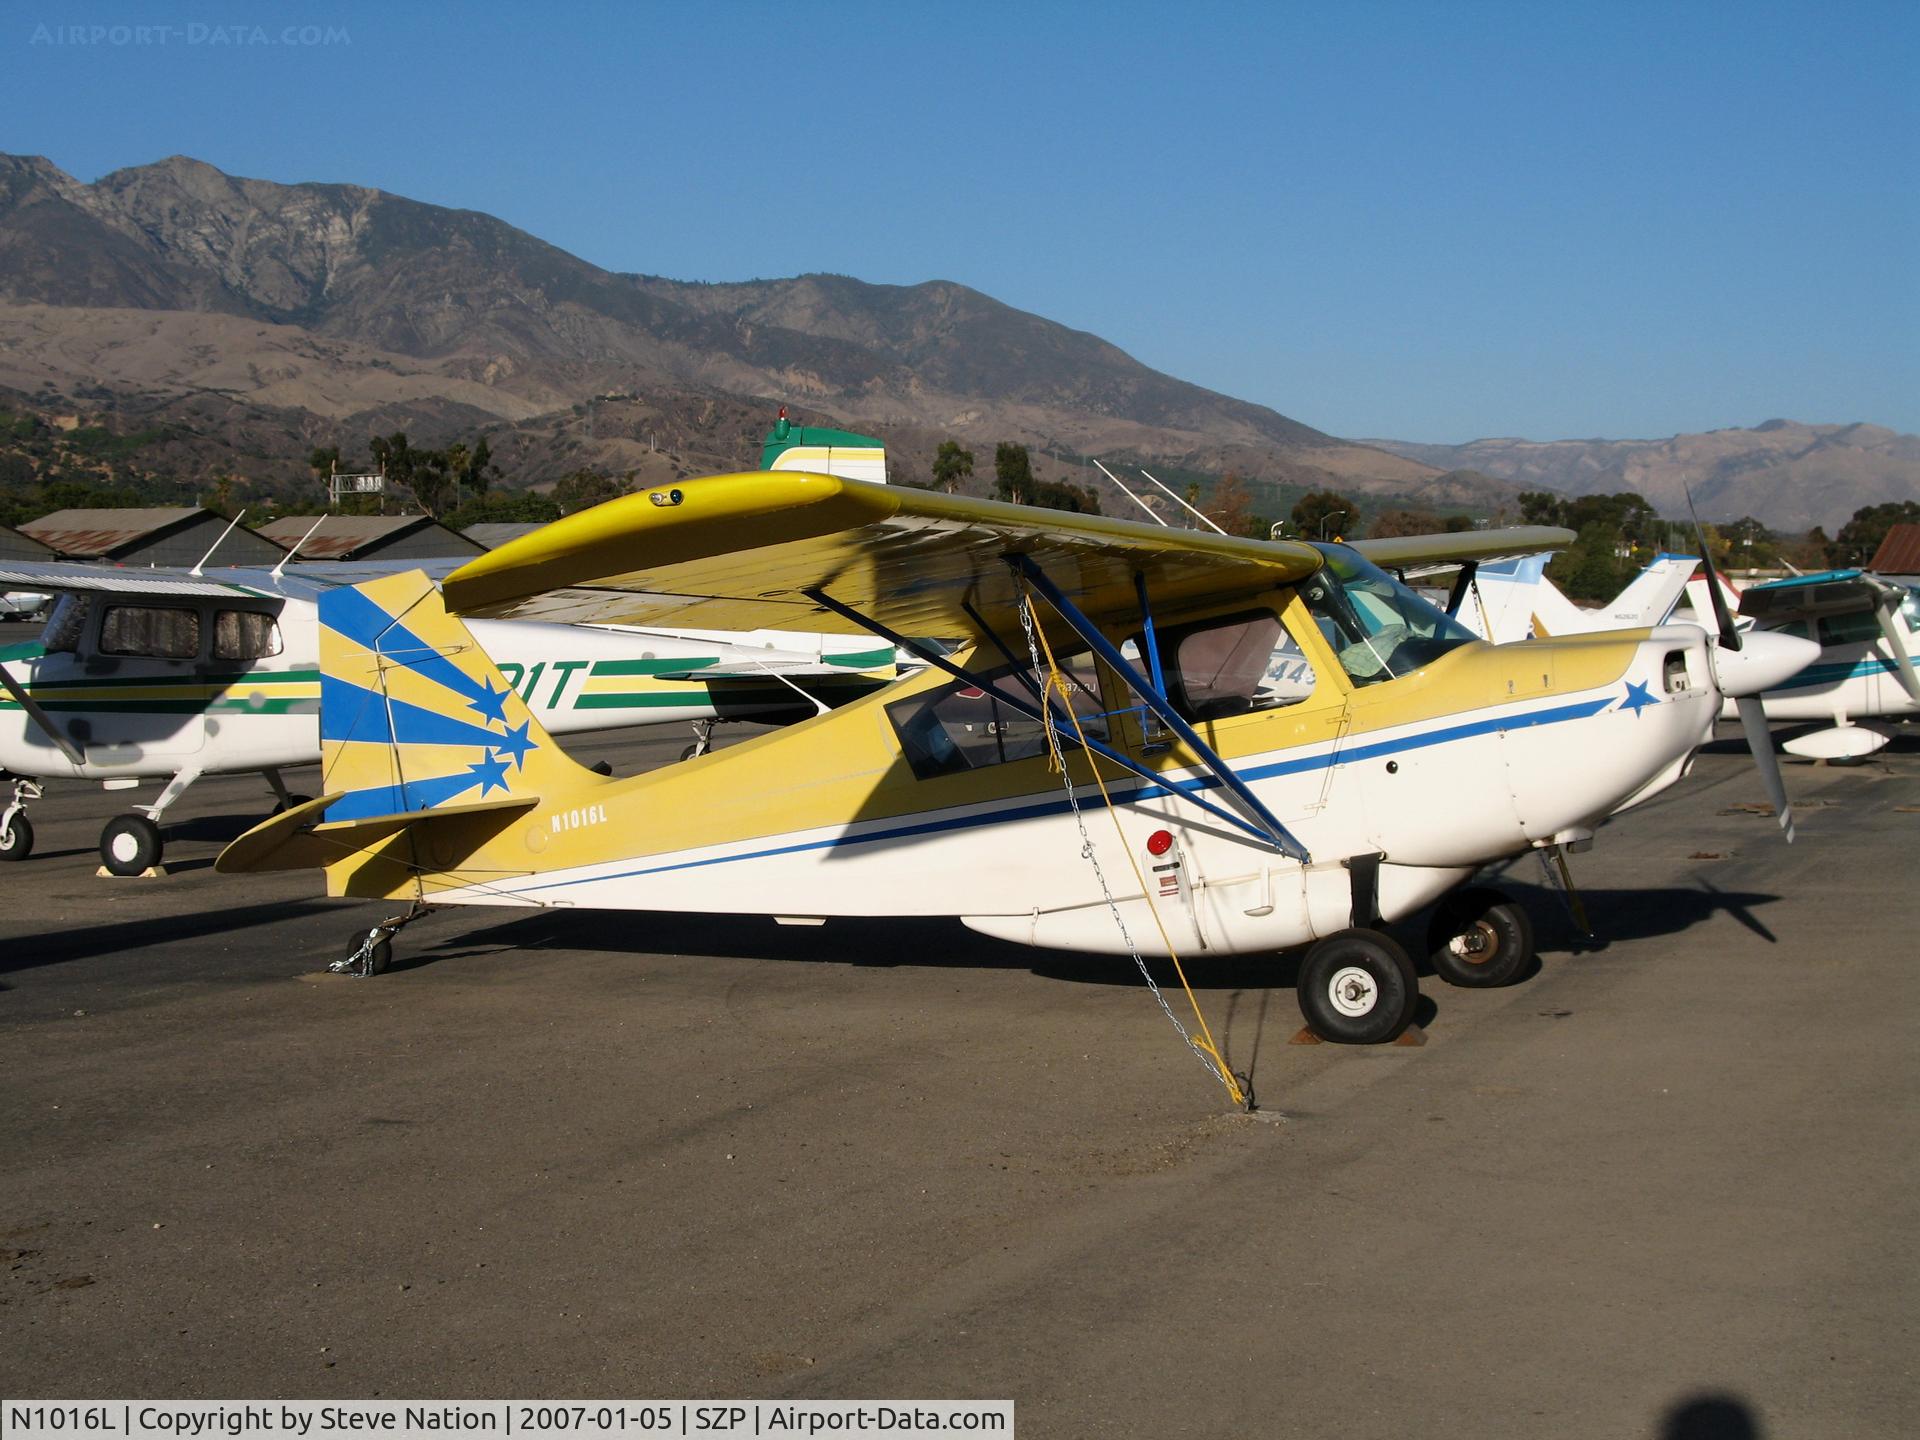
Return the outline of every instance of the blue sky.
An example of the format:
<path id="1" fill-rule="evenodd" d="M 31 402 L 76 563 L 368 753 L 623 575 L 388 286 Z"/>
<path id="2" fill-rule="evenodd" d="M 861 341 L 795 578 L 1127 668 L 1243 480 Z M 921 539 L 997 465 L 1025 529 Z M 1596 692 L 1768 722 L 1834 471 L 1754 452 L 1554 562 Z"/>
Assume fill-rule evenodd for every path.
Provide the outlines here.
<path id="1" fill-rule="evenodd" d="M 948 278 L 1114 342 L 1146 363 L 1340 434 L 1452 442 L 1488 435 L 1645 437 L 1786 418 L 1920 428 L 1920 3 L 1678 4 L 912 4 L 379 5 L 303 0 L 273 6 L 13 2 L 0 9 L 0 150 L 44 154 L 81 179 L 181 152 L 251 177 L 354 182 L 497 215 L 602 266 L 687 279 L 741 279 L 827 270 L 889 284 Z"/>

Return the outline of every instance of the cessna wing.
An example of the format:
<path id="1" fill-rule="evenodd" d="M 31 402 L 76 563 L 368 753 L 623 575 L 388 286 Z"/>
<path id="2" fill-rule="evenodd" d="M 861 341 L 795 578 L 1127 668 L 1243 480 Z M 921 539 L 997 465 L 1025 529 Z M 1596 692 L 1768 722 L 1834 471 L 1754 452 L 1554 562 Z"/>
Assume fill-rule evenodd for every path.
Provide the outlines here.
<path id="1" fill-rule="evenodd" d="M 1795 577 L 1750 587 L 1739 595 L 1739 613 L 1757 621 L 1776 624 L 1793 620 L 1817 620 L 1849 614 L 1872 613 L 1889 654 L 1896 679 L 1911 700 L 1920 703 L 1920 677 L 1894 617 L 1910 602 L 1908 589 L 1856 569 Z"/>
<path id="2" fill-rule="evenodd" d="M 1019 592 L 1010 556 L 1043 573 L 1079 608 L 1093 617 L 1140 610 L 1139 576 L 1157 605 L 1197 596 L 1228 598 L 1303 579 L 1321 566 L 1322 554 L 1310 545 L 1224 537 L 810 474 L 757 472 L 704 478 L 621 498 L 564 519 L 470 561 L 444 582 L 448 609 L 468 616 L 749 630 L 763 627 L 853 633 L 865 627 L 844 612 L 850 608 L 902 634 L 945 637 L 977 634 L 976 616 L 993 626 L 1012 619 Z"/>
<path id="3" fill-rule="evenodd" d="M 1373 563 L 1410 579 L 1466 565 L 1486 565 L 1564 549 L 1576 539 L 1574 532 L 1560 527 L 1528 526 L 1419 536 L 1403 536 L 1346 542 Z"/>
<path id="4" fill-rule="evenodd" d="M 109 593 L 156 596 L 231 596 L 237 593 L 251 593 L 240 586 L 188 575 L 184 572 L 131 570 L 93 565 L 29 562 L 0 563 L 0 585 L 52 592 Z"/>

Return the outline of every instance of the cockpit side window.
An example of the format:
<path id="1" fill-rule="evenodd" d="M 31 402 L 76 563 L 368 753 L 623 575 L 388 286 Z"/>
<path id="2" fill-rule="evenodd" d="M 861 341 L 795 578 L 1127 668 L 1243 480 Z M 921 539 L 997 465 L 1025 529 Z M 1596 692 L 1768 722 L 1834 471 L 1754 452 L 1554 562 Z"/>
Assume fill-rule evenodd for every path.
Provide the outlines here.
<path id="1" fill-rule="evenodd" d="M 1474 643 L 1475 637 L 1457 622 L 1345 546 L 1322 545 L 1326 564 L 1301 584 L 1300 593 L 1328 645 L 1356 687 L 1386 681 L 1417 670 L 1459 646 Z"/>
<path id="2" fill-rule="evenodd" d="M 93 608 L 92 595 L 67 592 L 57 600 L 43 633 L 42 647 L 45 654 L 76 653 L 83 641 Z"/>
<path id="3" fill-rule="evenodd" d="M 1210 720 L 1292 705 L 1310 698 L 1316 682 L 1315 669 L 1272 610 L 1262 610 L 1209 619 L 1197 624 L 1164 630 L 1158 635 L 1169 701 L 1190 721 Z"/>
<path id="4" fill-rule="evenodd" d="M 959 680 L 887 705 L 887 714 L 901 742 L 902 751 L 915 775 L 922 779 L 1002 764 L 1046 754 L 1048 745 L 1043 724 L 1020 713 L 1005 701 L 1011 695 L 1033 706 L 1045 678 L 1024 667 L 1003 666 L 984 675 L 984 688 Z M 1092 655 L 1084 653 L 1059 660 L 1071 697 L 1072 710 L 1089 739 L 1107 740 L 1109 727 Z M 1062 747 L 1072 749 L 1071 726 L 1062 722 L 1069 733 Z"/>
<path id="5" fill-rule="evenodd" d="M 264 612 L 245 610 L 220 610 L 215 616 L 213 655 L 216 660 L 249 660 L 269 657 L 281 654 L 283 646 L 278 628 L 273 616 Z"/>
<path id="6" fill-rule="evenodd" d="M 1824 616 L 1817 619 L 1818 642 L 1824 646 L 1835 646 L 1868 642 L 1879 639 L 1881 634 L 1877 616 L 1870 609 Z"/>
<path id="7" fill-rule="evenodd" d="M 178 659 L 193 659 L 200 653 L 200 613 L 192 608 L 120 605 L 107 607 L 103 614 L 99 644 L 99 653 L 117 656 Z"/>

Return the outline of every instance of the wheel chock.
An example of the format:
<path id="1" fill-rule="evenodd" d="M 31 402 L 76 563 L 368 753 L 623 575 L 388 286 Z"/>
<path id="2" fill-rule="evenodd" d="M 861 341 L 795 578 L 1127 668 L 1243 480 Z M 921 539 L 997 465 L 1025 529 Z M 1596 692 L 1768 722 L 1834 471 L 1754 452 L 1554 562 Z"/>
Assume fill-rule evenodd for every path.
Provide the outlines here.
<path id="1" fill-rule="evenodd" d="M 142 879 L 165 878 L 169 872 L 163 863 L 148 868 L 134 875 L 128 876 L 117 875 L 103 865 L 97 868 L 96 873 L 97 878 L 121 879 Z"/>
<path id="2" fill-rule="evenodd" d="M 1427 1044 L 1427 1038 L 1423 1029 L 1416 1025 L 1410 1025 L 1402 1034 L 1392 1041 L 1391 1045 L 1405 1047 L 1419 1047 Z M 1292 1045 L 1316 1045 L 1326 1043 L 1308 1027 L 1304 1026 L 1287 1042 Z"/>

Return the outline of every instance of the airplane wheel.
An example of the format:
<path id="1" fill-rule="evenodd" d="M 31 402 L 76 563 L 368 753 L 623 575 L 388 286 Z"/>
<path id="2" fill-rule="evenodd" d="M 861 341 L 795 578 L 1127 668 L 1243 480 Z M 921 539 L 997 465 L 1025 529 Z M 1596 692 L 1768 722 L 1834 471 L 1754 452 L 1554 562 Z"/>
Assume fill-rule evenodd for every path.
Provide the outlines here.
<path id="1" fill-rule="evenodd" d="M 1436 973 L 1449 984 L 1467 988 L 1492 988 L 1516 983 L 1526 973 L 1536 953 L 1531 920 L 1523 908 L 1498 889 L 1472 887 L 1449 894 L 1436 908 L 1428 930 L 1428 955 Z"/>
<path id="2" fill-rule="evenodd" d="M 111 874 L 123 876 L 137 875 L 159 863 L 163 847 L 159 829 L 150 819 L 135 812 L 113 818 L 103 829 L 99 848 L 103 863 Z"/>
<path id="3" fill-rule="evenodd" d="M 371 976 L 383 973 L 389 968 L 392 956 L 390 938 L 383 933 L 374 942 L 365 963 L 364 974 Z M 350 962 L 358 962 L 369 935 L 376 932 L 372 929 L 355 932 L 350 939 L 345 958 Z"/>
<path id="4" fill-rule="evenodd" d="M 679 759 L 683 762 L 696 757 L 698 753 L 699 749 L 698 745 L 688 745 L 680 754 Z"/>
<path id="5" fill-rule="evenodd" d="M 1419 994 L 1416 971 L 1404 950 L 1386 934 L 1366 929 L 1348 929 L 1322 939 L 1308 951 L 1297 981 L 1298 1000 L 1309 1029 L 1323 1040 L 1348 1044 L 1383 1044 L 1397 1038 L 1412 1021 Z"/>
<path id="6" fill-rule="evenodd" d="M 33 828 L 24 811 L 15 814 L 4 834 L 0 834 L 0 861 L 12 861 L 23 860 L 31 853 L 34 842 Z"/>
<path id="7" fill-rule="evenodd" d="M 300 794 L 289 794 L 287 801 L 276 804 L 271 814 L 278 815 L 311 801 L 313 797 Z"/>

